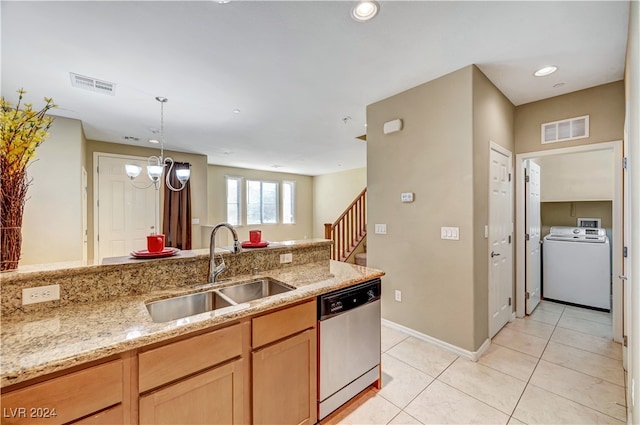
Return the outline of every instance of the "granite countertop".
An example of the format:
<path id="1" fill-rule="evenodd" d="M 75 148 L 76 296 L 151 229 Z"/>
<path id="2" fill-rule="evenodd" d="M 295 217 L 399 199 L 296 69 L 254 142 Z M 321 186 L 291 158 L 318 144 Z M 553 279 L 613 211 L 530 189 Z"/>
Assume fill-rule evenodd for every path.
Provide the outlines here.
<path id="1" fill-rule="evenodd" d="M 330 260 L 281 269 L 266 271 L 254 276 L 248 275 L 236 276 L 228 281 L 191 288 L 181 288 L 154 291 L 143 295 L 126 296 L 106 301 L 72 305 L 29 314 L 12 316 L 2 319 L 0 360 L 1 388 L 84 363 L 235 320 L 325 293 L 384 275 L 383 271 Z M 227 286 L 260 277 L 270 277 L 296 288 L 292 291 L 242 304 L 163 323 L 153 323 L 146 308 L 145 302 Z"/>

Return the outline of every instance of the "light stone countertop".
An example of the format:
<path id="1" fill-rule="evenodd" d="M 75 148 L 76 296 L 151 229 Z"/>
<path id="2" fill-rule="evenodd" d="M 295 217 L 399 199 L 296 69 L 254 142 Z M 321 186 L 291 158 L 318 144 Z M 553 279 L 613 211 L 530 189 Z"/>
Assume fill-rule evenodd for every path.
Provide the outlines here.
<path id="1" fill-rule="evenodd" d="M 287 268 L 265 271 L 255 276 L 243 275 L 215 285 L 206 285 L 195 288 L 180 288 L 156 291 L 141 295 L 126 296 L 106 301 L 72 305 L 29 314 L 3 317 L 1 331 L 0 387 L 4 387 L 84 363 L 235 320 L 287 304 L 312 298 L 320 294 L 382 276 L 383 271 L 330 260 Z M 267 276 L 298 289 L 285 293 L 253 301 L 164 323 L 153 323 L 146 308 L 145 302 L 217 288 Z"/>

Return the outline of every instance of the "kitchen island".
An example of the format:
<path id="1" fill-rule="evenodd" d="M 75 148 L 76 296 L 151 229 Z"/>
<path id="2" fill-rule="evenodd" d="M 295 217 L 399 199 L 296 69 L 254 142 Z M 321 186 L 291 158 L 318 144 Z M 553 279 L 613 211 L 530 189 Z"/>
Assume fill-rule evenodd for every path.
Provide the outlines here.
<path id="1" fill-rule="evenodd" d="M 251 382 L 249 364 L 254 359 L 253 371 L 258 366 L 256 352 L 267 353 L 279 342 L 298 341 L 295 347 L 305 347 L 310 357 L 305 367 L 315 370 L 315 299 L 318 295 L 382 276 L 382 271 L 330 260 L 328 240 L 294 242 L 239 254 L 223 254 L 230 272 L 221 283 L 205 284 L 208 255 L 201 252 L 185 253 L 184 257 L 120 263 L 73 271 L 39 272 L 3 275 L 3 297 L 1 378 L 3 398 L 17 391 L 25 391 L 98 367 L 106 367 L 116 360 L 115 370 L 123 369 L 120 395 L 88 412 L 81 411 L 78 416 L 118 407 L 117 413 L 134 422 L 138 420 L 138 409 L 145 405 L 150 413 L 149 402 L 141 402 L 168 390 L 176 391 L 177 379 L 195 373 L 200 379 L 223 365 L 230 375 L 244 382 L 245 392 L 258 383 Z M 146 307 L 146 303 L 176 296 L 230 286 L 266 276 L 294 288 L 288 292 L 162 323 L 153 322 Z M 184 374 L 144 387 L 143 358 L 153 358 L 148 353 L 178 344 L 189 349 L 180 354 L 179 359 L 188 364 L 191 351 L 208 350 L 200 343 L 191 345 L 196 338 L 207 338 L 211 341 L 238 341 L 237 347 L 229 351 L 230 355 L 187 370 Z M 61 281 L 61 300 L 55 305 L 20 308 L 14 299 L 19 290 L 35 282 L 45 285 Z M 269 323 L 264 329 L 287 328 L 287 323 L 300 323 L 281 335 L 260 337 L 255 330 L 260 323 Z M 246 400 L 236 410 L 238 423 L 258 422 Z M 293 263 L 281 264 L 277 260 L 282 253 L 293 253 Z M 220 340 L 220 332 L 232 335 Z M 91 285 L 100 286 L 93 291 L 88 290 Z M 4 417 L 2 423 L 15 423 Z M 314 378 L 306 384 L 317 385 Z M 261 347 L 255 343 L 263 338 Z M 245 399 L 252 399 L 247 392 Z"/>

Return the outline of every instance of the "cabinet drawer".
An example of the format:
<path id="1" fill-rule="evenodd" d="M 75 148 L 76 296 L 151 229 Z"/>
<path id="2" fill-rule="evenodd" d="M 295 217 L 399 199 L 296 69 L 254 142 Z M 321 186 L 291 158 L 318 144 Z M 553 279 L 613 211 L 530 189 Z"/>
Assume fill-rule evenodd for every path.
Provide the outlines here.
<path id="1" fill-rule="evenodd" d="M 232 326 L 193 337 L 150 350 L 139 354 L 139 391 L 144 392 L 180 378 L 207 368 L 242 354 L 242 335 L 241 324 Z"/>
<path id="2" fill-rule="evenodd" d="M 316 326 L 316 302 L 313 300 L 302 304 L 252 319 L 252 344 L 253 348 L 257 348 L 269 343 L 286 337 Z"/>
<path id="3" fill-rule="evenodd" d="M 46 381 L 18 390 L 7 393 L 2 395 L 2 405 L 3 411 L 2 424 L 62 424 L 98 411 L 121 402 L 123 398 L 123 360 L 115 360 L 110 362 Z M 51 415 L 55 408 L 55 416 Z"/>
<path id="4" fill-rule="evenodd" d="M 78 421 L 73 423 L 73 425 L 108 425 L 119 424 L 124 423 L 124 409 L 121 403 L 119 405 Z"/>

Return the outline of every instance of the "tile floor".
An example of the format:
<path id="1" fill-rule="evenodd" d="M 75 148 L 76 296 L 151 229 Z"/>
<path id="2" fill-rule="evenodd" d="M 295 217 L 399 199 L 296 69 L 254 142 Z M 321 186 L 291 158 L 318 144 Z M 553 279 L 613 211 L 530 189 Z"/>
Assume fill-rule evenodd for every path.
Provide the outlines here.
<path id="1" fill-rule="evenodd" d="M 589 424 L 621 424 L 625 422 L 625 396 L 621 346 L 611 340 L 611 319 L 609 314 L 543 301 L 531 316 L 509 323 L 493 338 L 491 346 L 478 362 L 472 362 L 431 344 L 384 326 L 382 330 L 382 352 L 383 386 L 381 390 L 370 389 L 352 401 L 341 412 L 325 420 L 322 424 Z"/>

